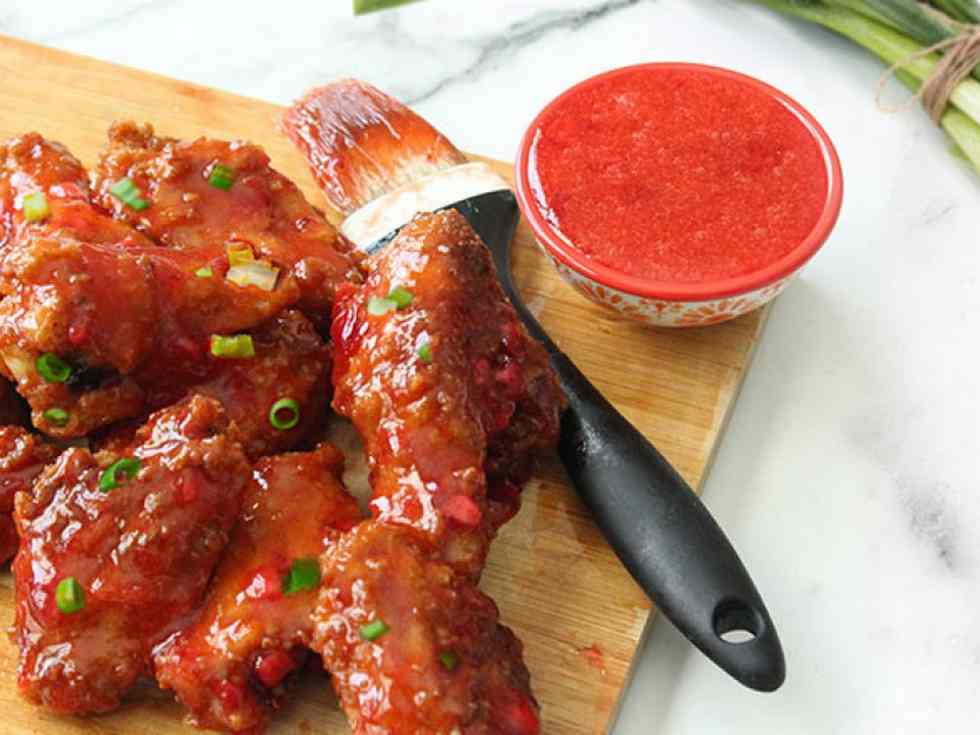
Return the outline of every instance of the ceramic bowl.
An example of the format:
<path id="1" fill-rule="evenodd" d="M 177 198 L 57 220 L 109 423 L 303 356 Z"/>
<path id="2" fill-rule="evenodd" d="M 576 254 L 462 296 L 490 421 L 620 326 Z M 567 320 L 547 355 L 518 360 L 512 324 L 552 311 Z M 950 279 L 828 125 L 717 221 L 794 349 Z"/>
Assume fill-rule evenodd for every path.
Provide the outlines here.
<path id="1" fill-rule="evenodd" d="M 575 85 L 550 102 L 531 123 L 521 142 L 516 161 L 516 192 L 522 211 L 538 242 L 564 279 L 590 299 L 621 314 L 657 327 L 698 327 L 719 323 L 745 314 L 769 302 L 782 292 L 825 242 L 837 221 L 842 199 L 843 183 L 840 162 L 829 136 L 811 114 L 792 98 L 764 82 L 734 71 L 704 65 L 679 63 L 652 63 L 612 70 Z M 567 98 L 613 75 L 634 72 L 638 69 L 648 69 L 652 74 L 662 69 L 688 69 L 722 75 L 748 84 L 778 100 L 797 116 L 818 146 L 827 169 L 828 186 L 824 206 L 810 234 L 788 253 L 766 267 L 744 275 L 721 280 L 692 283 L 657 282 L 629 275 L 594 261 L 585 255 L 547 220 L 538 204 L 530 181 L 536 131 L 543 116 Z"/>

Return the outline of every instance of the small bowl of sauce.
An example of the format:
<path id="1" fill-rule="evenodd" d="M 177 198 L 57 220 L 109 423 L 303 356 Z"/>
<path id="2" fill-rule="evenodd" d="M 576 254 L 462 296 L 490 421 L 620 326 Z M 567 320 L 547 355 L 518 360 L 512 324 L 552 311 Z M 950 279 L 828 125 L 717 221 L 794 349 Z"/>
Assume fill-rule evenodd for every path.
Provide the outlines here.
<path id="1" fill-rule="evenodd" d="M 737 317 L 775 298 L 826 241 L 839 215 L 843 186 L 840 163 L 830 138 L 812 115 L 784 93 L 752 77 L 716 67 L 683 63 L 651 63 L 614 70 L 579 83 L 548 104 L 529 126 L 517 156 L 517 197 L 536 238 L 565 279 L 593 300 L 655 326 L 704 326 Z"/>

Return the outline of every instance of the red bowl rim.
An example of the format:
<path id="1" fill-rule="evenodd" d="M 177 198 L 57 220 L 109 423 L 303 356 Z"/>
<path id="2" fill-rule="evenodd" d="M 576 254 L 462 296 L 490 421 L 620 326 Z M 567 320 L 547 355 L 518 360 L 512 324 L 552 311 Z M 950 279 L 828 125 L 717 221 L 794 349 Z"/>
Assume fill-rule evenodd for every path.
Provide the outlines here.
<path id="1" fill-rule="evenodd" d="M 637 296 L 675 301 L 701 301 L 727 297 L 757 290 L 780 281 L 802 267 L 823 245 L 838 219 L 843 195 L 843 178 L 839 158 L 830 137 L 812 115 L 794 99 L 772 86 L 753 77 L 731 70 L 709 65 L 681 62 L 652 62 L 617 68 L 589 78 L 571 87 L 547 104 L 533 120 L 522 138 L 516 159 L 516 195 L 523 213 L 537 239 L 551 255 L 573 270 L 599 283 Z M 536 132 L 543 116 L 570 96 L 603 80 L 642 69 L 658 71 L 676 69 L 704 71 L 746 83 L 772 96 L 798 117 L 820 148 L 827 170 L 828 182 L 826 203 L 812 230 L 804 240 L 785 255 L 764 268 L 736 277 L 693 283 L 663 282 L 632 276 L 591 260 L 575 246 L 546 219 L 535 201 L 529 180 L 529 162 Z"/>

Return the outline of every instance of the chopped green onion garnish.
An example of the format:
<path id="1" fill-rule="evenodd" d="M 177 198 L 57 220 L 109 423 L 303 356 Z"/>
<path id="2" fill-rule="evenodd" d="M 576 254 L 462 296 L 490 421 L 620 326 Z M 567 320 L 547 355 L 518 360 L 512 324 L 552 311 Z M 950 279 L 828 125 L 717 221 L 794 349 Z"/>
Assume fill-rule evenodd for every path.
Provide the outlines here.
<path id="1" fill-rule="evenodd" d="M 226 359 L 236 359 L 251 358 L 256 355 L 251 335 L 245 334 L 228 336 L 218 335 L 212 335 L 210 341 L 210 351 L 213 356 Z"/>
<path id="2" fill-rule="evenodd" d="M 86 603 L 85 596 L 85 591 L 81 584 L 73 577 L 66 577 L 59 582 L 56 588 L 55 598 L 57 607 L 62 613 L 71 614 L 80 611 L 84 608 Z"/>
<path id="3" fill-rule="evenodd" d="M 37 372 L 48 382 L 62 383 L 68 380 L 72 373 L 72 369 L 71 365 L 53 353 L 45 353 L 37 358 L 35 365 Z"/>
<path id="4" fill-rule="evenodd" d="M 213 277 L 213 269 L 209 266 L 205 266 L 196 270 L 195 273 L 196 276 L 202 278 L 209 278 Z"/>
<path id="5" fill-rule="evenodd" d="M 229 190 L 234 182 L 235 176 L 234 170 L 224 165 L 218 164 L 213 167 L 207 181 L 212 186 L 224 190 Z"/>
<path id="6" fill-rule="evenodd" d="M 399 310 L 406 308 L 412 304 L 414 298 L 413 293 L 402 287 L 395 287 L 388 295 L 388 300 L 394 302 Z"/>
<path id="7" fill-rule="evenodd" d="M 252 286 L 271 292 L 275 288 L 280 269 L 272 267 L 267 261 L 254 261 L 230 266 L 226 275 L 227 280 L 241 287 Z"/>
<path id="8" fill-rule="evenodd" d="M 127 177 L 119 180 L 110 188 L 109 192 L 124 204 L 135 210 L 141 210 L 146 208 L 148 204 L 145 200 L 141 198 L 142 191 L 136 186 L 132 180 Z"/>
<path id="9" fill-rule="evenodd" d="M 298 402 L 290 398 L 282 398 L 274 403 L 269 413 L 269 421 L 276 428 L 280 430 L 287 430 L 293 428 L 299 423 L 300 417 L 300 407 Z"/>
<path id="10" fill-rule="evenodd" d="M 457 655 L 452 650 L 446 650 L 439 654 L 440 661 L 445 669 L 452 672 L 457 666 L 459 662 Z"/>
<path id="11" fill-rule="evenodd" d="M 432 361 L 431 345 L 428 341 L 418 347 L 417 354 L 421 361 L 426 364 L 430 364 Z"/>
<path id="12" fill-rule="evenodd" d="M 367 641 L 373 641 L 380 637 L 389 631 L 389 628 L 382 620 L 378 619 L 361 626 L 360 631 L 361 638 Z"/>
<path id="13" fill-rule="evenodd" d="M 58 407 L 45 410 L 42 415 L 45 420 L 53 426 L 62 427 L 68 423 L 69 417 L 69 413 L 63 409 Z"/>
<path id="14" fill-rule="evenodd" d="M 315 589 L 319 584 L 321 575 L 319 565 L 316 559 L 310 558 L 294 560 L 289 570 L 284 577 L 282 585 L 284 594 L 289 595 L 304 591 Z"/>
<path id="15" fill-rule="evenodd" d="M 226 251 L 229 263 L 229 266 L 241 265 L 254 262 L 255 258 L 252 249 L 249 245 L 245 244 L 230 243 L 226 245 Z"/>
<path id="16" fill-rule="evenodd" d="M 119 486 L 121 481 L 120 475 L 128 481 L 133 479 L 139 471 L 141 466 L 140 459 L 130 457 L 118 460 L 108 467 L 102 474 L 99 481 L 99 488 L 102 492 L 107 493 L 111 490 Z"/>
<path id="17" fill-rule="evenodd" d="M 35 222 L 43 220 L 50 215 L 50 208 L 44 193 L 40 192 L 35 192 L 24 196 L 22 205 L 24 218 L 29 222 Z"/>
<path id="18" fill-rule="evenodd" d="M 397 303 L 390 299 L 375 297 L 370 297 L 367 308 L 368 313 L 375 316 L 381 316 L 397 308 Z"/>

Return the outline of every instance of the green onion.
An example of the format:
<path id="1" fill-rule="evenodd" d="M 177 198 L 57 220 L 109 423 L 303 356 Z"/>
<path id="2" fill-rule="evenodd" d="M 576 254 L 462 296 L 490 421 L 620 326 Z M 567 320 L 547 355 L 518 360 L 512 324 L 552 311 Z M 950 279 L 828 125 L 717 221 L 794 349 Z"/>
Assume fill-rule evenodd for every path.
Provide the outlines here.
<path id="1" fill-rule="evenodd" d="M 209 278 L 213 277 L 213 269 L 209 266 L 205 266 L 196 270 L 195 273 L 196 276 L 202 278 Z"/>
<path id="2" fill-rule="evenodd" d="M 396 302 L 390 299 L 383 298 L 372 296 L 369 300 L 367 308 L 368 313 L 375 316 L 381 316 L 399 307 Z"/>
<path id="3" fill-rule="evenodd" d="M 432 361 L 431 344 L 427 341 L 418 347 L 417 354 L 421 361 L 426 364 L 430 364 Z"/>
<path id="4" fill-rule="evenodd" d="M 980 23 L 980 2 L 977 0 L 932 0 L 932 4 L 936 6 L 952 18 L 957 21 L 965 23 Z"/>
<path id="5" fill-rule="evenodd" d="M 316 589 L 320 581 L 321 573 L 317 560 L 312 558 L 295 559 L 283 579 L 282 586 L 284 595 L 291 595 L 299 592 Z"/>
<path id="6" fill-rule="evenodd" d="M 396 7 L 417 1 L 418 0 L 353 0 L 353 10 L 355 15 L 360 15 L 373 12 Z"/>
<path id="7" fill-rule="evenodd" d="M 207 182 L 212 186 L 224 190 L 229 190 L 234 182 L 235 178 L 235 171 L 227 166 L 217 164 L 212 169 Z"/>
<path id="8" fill-rule="evenodd" d="M 300 407 L 298 402 L 290 398 L 282 398 L 274 403 L 269 413 L 269 421 L 276 429 L 283 430 L 287 430 L 294 427 L 299 423 L 300 417 Z"/>
<path id="9" fill-rule="evenodd" d="M 53 353 L 45 353 L 38 357 L 35 363 L 36 370 L 47 382 L 60 383 L 66 382 L 70 377 L 73 371 L 71 365 Z"/>
<path id="10" fill-rule="evenodd" d="M 102 474 L 99 481 L 99 488 L 103 493 L 107 493 L 121 484 L 120 474 L 127 481 L 132 480 L 137 474 L 141 467 L 141 461 L 137 458 L 128 457 L 118 460 L 108 467 Z"/>
<path id="11" fill-rule="evenodd" d="M 373 641 L 382 636 L 390 630 L 388 626 L 380 619 L 377 619 L 360 627 L 360 635 L 363 640 L 369 641 Z"/>
<path id="12" fill-rule="evenodd" d="M 238 359 L 251 358 L 255 356 L 255 351 L 252 337 L 247 334 L 225 336 L 221 335 L 212 335 L 210 339 L 210 351 L 213 356 L 225 359 Z"/>
<path id="13" fill-rule="evenodd" d="M 119 180 L 109 188 L 110 193 L 125 205 L 135 210 L 143 210 L 149 205 L 141 196 L 142 192 L 134 183 L 131 179 L 127 177 Z"/>
<path id="14" fill-rule="evenodd" d="M 226 276 L 227 280 L 241 287 L 254 286 L 265 291 L 270 291 L 274 290 L 279 274 L 279 269 L 273 267 L 265 261 L 254 261 L 230 266 Z"/>
<path id="15" fill-rule="evenodd" d="M 45 410 L 42 415 L 45 420 L 52 425 L 58 427 L 63 427 L 69 422 L 69 413 L 64 409 L 55 407 Z"/>
<path id="16" fill-rule="evenodd" d="M 441 663 L 445 669 L 451 672 L 456 668 L 459 662 L 457 655 L 452 650 L 446 650 L 439 654 L 439 658 Z"/>
<path id="17" fill-rule="evenodd" d="M 414 299 L 413 293 L 402 287 L 395 287 L 388 295 L 387 299 L 395 303 L 396 307 L 400 310 L 404 309 L 411 305 Z"/>
<path id="18" fill-rule="evenodd" d="M 29 222 L 37 222 L 46 219 L 50 214 L 50 208 L 45 194 L 41 192 L 35 192 L 24 196 L 22 204 L 23 215 L 25 220 Z"/>
<path id="19" fill-rule="evenodd" d="M 245 244 L 230 243 L 226 245 L 226 251 L 229 263 L 229 266 L 241 265 L 254 262 L 255 258 L 251 247 Z"/>
<path id="20" fill-rule="evenodd" d="M 80 611 L 85 607 L 86 601 L 85 591 L 81 584 L 73 577 L 66 577 L 61 580 L 56 587 L 55 598 L 57 607 L 62 613 L 71 614 Z"/>
<path id="21" fill-rule="evenodd" d="M 935 53 L 912 58 L 925 47 L 894 29 L 891 25 L 875 20 L 874 9 L 861 14 L 848 8 L 860 5 L 856 0 L 831 0 L 825 3 L 818 0 L 754 0 L 773 9 L 826 27 L 850 39 L 878 56 L 889 65 L 901 64 L 899 78 L 905 83 L 916 87 L 928 79 L 939 61 L 939 55 Z M 980 82 L 970 77 L 957 84 L 950 97 L 950 106 L 943 115 L 940 124 L 970 160 L 976 171 L 980 174 Z M 886 5 L 908 5 L 904 0 L 893 0 L 889 4 L 882 0 L 874 5 L 879 15 Z M 871 8 L 865 3 L 862 7 Z"/>

